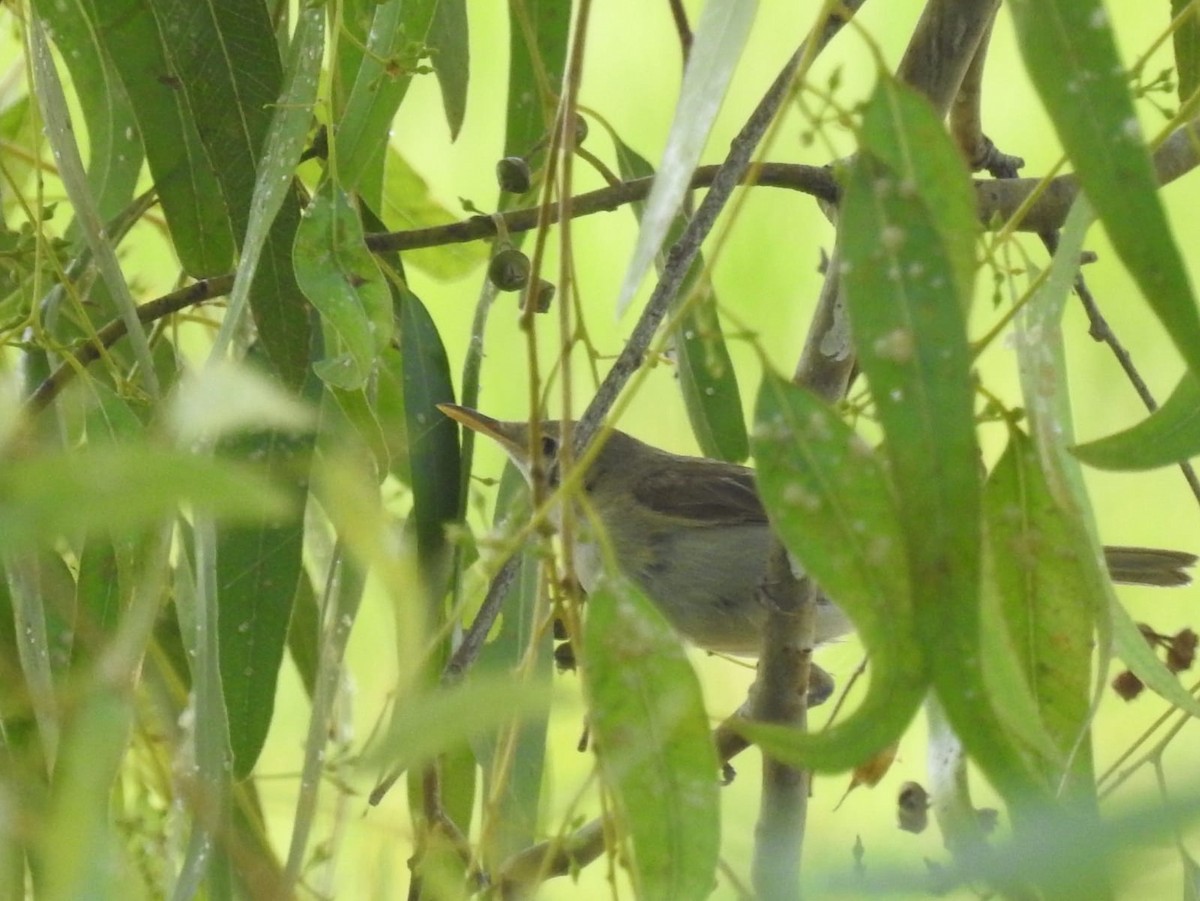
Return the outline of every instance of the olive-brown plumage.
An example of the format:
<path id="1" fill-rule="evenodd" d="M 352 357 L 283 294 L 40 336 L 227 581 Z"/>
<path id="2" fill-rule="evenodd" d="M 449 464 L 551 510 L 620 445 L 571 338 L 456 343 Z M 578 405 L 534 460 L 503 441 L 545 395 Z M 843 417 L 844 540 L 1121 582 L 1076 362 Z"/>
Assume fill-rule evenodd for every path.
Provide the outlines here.
<path id="1" fill-rule="evenodd" d="M 683 456 L 658 449 L 613 429 L 582 477 L 585 502 L 577 504 L 573 553 L 577 573 L 585 591 L 591 591 L 603 576 L 605 558 L 596 528 L 603 529 L 613 559 L 622 574 L 636 584 L 685 638 L 708 650 L 739 654 L 755 654 L 760 646 L 764 613 L 757 590 L 765 572 L 770 539 L 767 515 L 757 492 L 752 468 L 706 458 Z M 1113 580 L 1155 585 L 1181 585 L 1191 581 L 1184 569 L 1196 562 L 1196 556 L 1182 552 L 1123 547 L 1105 549 Z M 528 423 L 499 421 L 470 409 L 446 403 L 439 408 L 456 421 L 497 441 L 527 478 L 531 478 Z M 834 603 L 818 593 L 817 642 L 829 641 L 851 630 L 850 623 Z M 541 423 L 540 461 L 550 487 L 558 485 L 559 421 Z"/>

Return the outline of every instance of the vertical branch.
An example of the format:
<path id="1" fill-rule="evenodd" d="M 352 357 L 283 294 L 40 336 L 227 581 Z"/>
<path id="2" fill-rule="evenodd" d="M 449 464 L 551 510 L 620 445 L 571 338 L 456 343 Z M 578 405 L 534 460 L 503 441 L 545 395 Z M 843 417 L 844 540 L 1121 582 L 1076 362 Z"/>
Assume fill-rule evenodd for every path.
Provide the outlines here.
<path id="1" fill-rule="evenodd" d="M 808 580 L 798 579 L 793 572 L 788 553 L 778 541 L 774 541 L 762 592 L 768 613 L 764 629 L 764 640 L 751 706 L 752 719 L 787 724 L 799 730 L 807 730 L 807 687 L 815 632 L 815 586 Z M 811 776 L 809 771 L 785 765 L 764 754 L 762 779 L 763 792 L 755 839 L 751 878 L 757 895 L 766 899 L 795 896 L 799 882 Z"/>
<path id="2" fill-rule="evenodd" d="M 786 551 L 776 540 L 772 548 L 766 590 L 770 602 L 753 708 L 757 716 L 767 716 L 804 727 L 806 719 L 806 688 L 815 629 L 815 586 L 799 583 L 791 573 Z M 947 113 L 995 13 L 998 0 L 929 0 L 899 69 L 899 77 L 925 94 L 943 116 Z M 765 759 L 763 798 L 756 838 L 754 886 L 761 895 L 775 897 L 794 895 L 798 889 L 800 849 L 804 835 L 808 774 Z M 840 295 L 839 274 L 840 256 L 836 244 L 794 379 L 832 402 L 845 394 L 856 364 L 848 320 Z"/>

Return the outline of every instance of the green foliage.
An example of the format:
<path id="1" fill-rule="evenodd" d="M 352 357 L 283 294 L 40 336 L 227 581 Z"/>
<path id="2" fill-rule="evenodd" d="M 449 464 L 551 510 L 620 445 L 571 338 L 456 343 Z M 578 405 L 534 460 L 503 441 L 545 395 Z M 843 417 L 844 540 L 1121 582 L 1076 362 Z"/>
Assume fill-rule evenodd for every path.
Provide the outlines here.
<path id="1" fill-rule="evenodd" d="M 1171 734 L 1130 762 L 1142 739 L 1109 737 L 1109 673 L 1115 660 L 1180 718 L 1200 717 L 1200 703 L 1180 679 L 1195 633 L 1157 634 L 1112 589 L 1099 536 L 1133 521 L 1094 504 L 1080 464 L 1122 473 L 1182 463 L 1196 453 L 1200 333 L 1194 253 L 1156 180 L 1193 168 L 1200 17 L 1195 0 L 1168 4 L 1176 26 L 1134 63 L 1134 80 L 1173 53 L 1179 104 L 1166 139 L 1147 146 L 1136 104 L 1170 77 L 1134 91 L 1115 47 L 1126 38 L 1099 0 L 1007 4 L 1025 69 L 1002 72 L 1005 89 L 1038 93 L 1074 172 L 1069 178 L 974 184 L 966 163 L 1006 169 L 974 117 L 1005 152 L 1027 152 L 988 106 L 940 80 L 984 58 L 964 33 L 990 35 L 991 3 L 931 4 L 897 77 L 883 70 L 897 47 L 863 23 L 855 46 L 824 45 L 861 3 L 825 4 L 804 52 L 759 102 L 796 35 L 775 5 L 736 0 L 654 5 L 511 1 L 27 0 L 0 11 L 8 69 L 0 100 L 0 670 L 0 896 L 237 898 L 400 894 L 374 860 L 398 860 L 411 898 L 536 895 L 546 879 L 578 880 L 566 892 L 679 899 L 760 895 L 764 848 L 804 849 L 806 890 L 838 869 L 847 821 L 875 856 L 854 875 L 852 895 L 930 887 L 920 856 L 884 850 L 884 816 L 837 818 L 820 783 L 808 812 L 747 825 L 744 807 L 787 808 L 786 787 L 743 777 L 723 796 L 719 769 L 743 737 L 778 762 L 869 783 L 900 742 L 900 770 L 920 773 L 920 706 L 929 721 L 937 885 L 1051 897 L 1112 897 L 1131 881 L 1112 861 L 1137 844 L 1194 839 L 1192 786 L 1168 784 Z M 458 400 L 516 420 L 571 415 L 631 377 L 621 427 L 656 445 L 681 447 L 653 426 L 686 413 L 689 446 L 733 464 L 754 455 L 758 505 L 741 477 L 724 486 L 854 624 L 857 643 L 818 652 L 817 662 L 865 650 L 869 684 L 817 732 L 735 717 L 730 662 L 688 653 L 652 601 L 604 569 L 585 447 L 519 471 L 510 464 L 493 493 L 493 461 L 438 408 Z M 1071 408 L 1076 352 L 1065 309 L 1096 219 L 1148 305 L 1124 311 L 1159 324 L 1188 368 L 1154 376 L 1178 386 L 1160 410 L 1122 432 L 1077 446 L 1075 415 L 1096 435 L 1112 431 L 1095 401 Z M 697 163 L 716 162 L 745 121 L 763 125 L 758 161 L 691 265 L 678 267 L 680 235 L 715 223 L 690 197 Z M 555 282 L 549 316 L 500 306 L 484 271 L 497 246 L 521 247 L 531 279 Z M 994 215 L 1007 188 L 1038 215 L 1060 203 L 1049 257 Z M 675 289 L 639 323 L 612 324 L 652 265 Z M 1105 793 L 1150 766 L 1173 803 L 1112 806 Z M 987 836 L 970 795 L 982 774 L 1004 808 L 1003 828 Z M 491 174 L 501 153 L 529 181 L 495 201 Z M 824 297 L 808 337 L 790 314 L 797 298 Z M 748 435 L 742 393 L 759 360 L 763 374 Z M 834 247 L 821 292 L 807 278 L 820 243 Z M 347 856 L 377 835 L 386 842 L 367 867 Z M 1197 865 L 1181 851 L 1186 897 L 1196 897 Z M 996 308 L 974 302 L 989 269 Z M 762 616 L 723 597 L 719 615 Z M 556 528 L 590 540 L 568 555 Z M 813 67 L 821 53 L 838 54 L 833 75 Z M 360 823 L 361 796 L 385 807 Z M 833 229 L 807 213 L 815 194 Z M 766 186 L 797 189 L 777 207 Z M 571 159 L 555 129 L 575 129 Z M 1161 339 L 1133 357 L 1162 357 Z M 1011 337 L 1016 359 L 991 349 Z"/>

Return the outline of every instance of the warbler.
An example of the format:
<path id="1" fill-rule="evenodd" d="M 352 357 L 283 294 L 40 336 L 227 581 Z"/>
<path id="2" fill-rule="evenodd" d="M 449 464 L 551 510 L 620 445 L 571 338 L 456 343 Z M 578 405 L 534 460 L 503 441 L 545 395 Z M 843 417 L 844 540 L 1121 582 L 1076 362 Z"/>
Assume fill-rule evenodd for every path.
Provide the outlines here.
<path id="1" fill-rule="evenodd" d="M 592 522 L 600 524 L 620 573 L 634 582 L 684 638 L 709 651 L 755 656 L 760 648 L 766 611 L 759 600 L 759 585 L 766 571 L 771 535 L 768 517 L 756 489 L 752 468 L 707 458 L 678 455 L 651 446 L 623 432 L 612 430 L 581 478 L 587 510 L 581 505 L 575 520 L 572 558 L 582 589 L 590 593 L 602 577 L 606 558 Z M 1186 568 L 1197 562 L 1195 554 L 1136 547 L 1106 547 L 1104 555 L 1114 582 L 1170 586 L 1190 583 Z M 531 477 L 528 422 L 502 422 L 466 407 L 444 403 L 438 408 L 461 424 L 498 442 L 528 481 Z M 816 642 L 823 643 L 849 632 L 853 625 L 833 601 L 818 591 L 816 602 Z M 550 489 L 559 485 L 560 422 L 541 423 L 540 462 Z"/>

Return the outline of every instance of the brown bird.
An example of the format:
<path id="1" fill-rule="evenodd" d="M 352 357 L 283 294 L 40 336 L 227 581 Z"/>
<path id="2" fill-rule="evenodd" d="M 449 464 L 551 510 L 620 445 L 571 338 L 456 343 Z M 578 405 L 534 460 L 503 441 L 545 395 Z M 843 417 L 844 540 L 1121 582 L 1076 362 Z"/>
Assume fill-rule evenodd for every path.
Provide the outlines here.
<path id="1" fill-rule="evenodd" d="M 748 467 L 706 458 L 683 456 L 658 449 L 614 429 L 584 473 L 582 485 L 588 508 L 577 511 L 573 551 L 575 570 L 585 591 L 595 588 L 604 570 L 604 554 L 592 528 L 591 517 L 603 527 L 612 555 L 624 576 L 632 580 L 686 639 L 710 651 L 754 655 L 759 649 L 765 612 L 758 598 L 758 586 L 765 572 L 771 537 L 768 517 L 755 488 L 754 471 Z M 1104 551 L 1112 579 L 1119 582 L 1166 586 L 1187 585 L 1191 580 L 1185 569 L 1196 563 L 1196 555 L 1182 552 L 1132 547 L 1107 547 Z M 466 407 L 446 403 L 438 406 L 450 418 L 498 442 L 529 481 L 531 477 L 528 423 L 499 421 Z M 844 635 L 853 627 L 843 613 L 826 595 L 818 594 L 816 640 L 822 642 Z M 550 487 L 558 485 L 561 423 L 550 421 L 541 424 L 541 463 Z"/>

